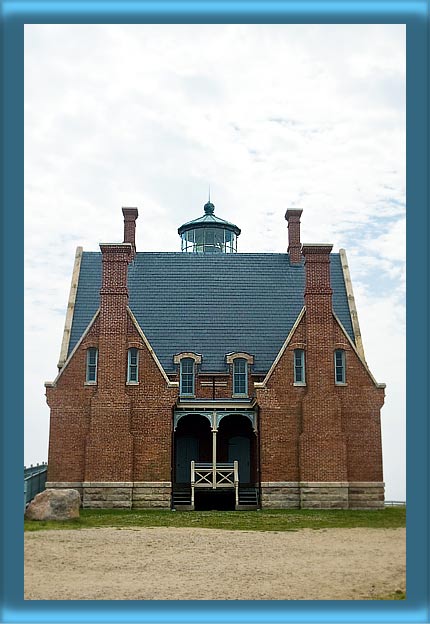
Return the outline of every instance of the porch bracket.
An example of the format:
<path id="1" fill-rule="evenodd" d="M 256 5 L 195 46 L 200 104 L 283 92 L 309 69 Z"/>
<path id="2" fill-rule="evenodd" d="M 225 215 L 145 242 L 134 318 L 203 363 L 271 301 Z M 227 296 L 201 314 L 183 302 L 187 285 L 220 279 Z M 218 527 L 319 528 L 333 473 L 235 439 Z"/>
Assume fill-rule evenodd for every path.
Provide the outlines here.
<path id="1" fill-rule="evenodd" d="M 209 421 L 212 431 L 218 431 L 221 420 L 227 416 L 234 416 L 241 415 L 247 418 L 251 423 L 254 433 L 258 433 L 257 426 L 257 415 L 255 410 L 230 410 L 222 411 L 210 410 L 202 410 L 189 411 L 187 410 L 182 411 L 176 410 L 174 412 L 174 431 L 176 431 L 178 423 L 182 417 L 192 415 L 200 415 L 204 417 Z"/>
<path id="2" fill-rule="evenodd" d="M 242 410 L 238 411 L 237 410 L 233 411 L 225 411 L 217 413 L 217 428 L 219 427 L 221 420 L 225 417 L 229 416 L 234 415 L 234 416 L 241 415 L 247 418 L 251 422 L 254 432 L 257 432 L 257 420 L 255 411 L 246 410 Z"/>
<path id="3" fill-rule="evenodd" d="M 176 411 L 175 409 L 174 416 L 174 431 L 176 431 L 178 423 L 181 418 L 185 416 L 192 415 L 200 415 L 206 418 L 209 422 L 213 429 L 213 422 L 212 413 L 203 410 L 195 411 Z"/>

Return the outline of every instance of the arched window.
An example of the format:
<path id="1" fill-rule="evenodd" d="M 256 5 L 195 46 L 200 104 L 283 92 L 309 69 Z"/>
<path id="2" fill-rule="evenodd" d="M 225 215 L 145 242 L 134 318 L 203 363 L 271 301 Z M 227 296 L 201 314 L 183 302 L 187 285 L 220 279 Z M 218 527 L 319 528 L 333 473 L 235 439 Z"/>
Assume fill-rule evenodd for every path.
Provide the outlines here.
<path id="1" fill-rule="evenodd" d="M 94 347 L 87 348 L 86 371 L 86 383 L 97 383 L 97 375 L 98 353 L 98 349 Z"/>
<path id="2" fill-rule="evenodd" d="M 346 383 L 346 363 L 345 352 L 342 348 L 334 352 L 335 377 L 335 383 L 339 385 Z"/>
<path id="3" fill-rule="evenodd" d="M 294 383 L 298 385 L 305 385 L 305 353 L 303 349 L 294 349 Z"/>
<path id="4" fill-rule="evenodd" d="M 194 376 L 194 360 L 191 358 L 184 358 L 180 360 L 180 394 L 183 396 L 193 396 L 195 383 Z"/>
<path id="5" fill-rule="evenodd" d="M 247 360 L 243 358 L 236 358 L 233 362 L 233 395 L 248 395 L 248 389 Z"/>
<path id="6" fill-rule="evenodd" d="M 138 383 L 138 371 L 139 353 L 137 348 L 133 347 L 133 348 L 128 349 L 127 375 L 127 383 Z"/>

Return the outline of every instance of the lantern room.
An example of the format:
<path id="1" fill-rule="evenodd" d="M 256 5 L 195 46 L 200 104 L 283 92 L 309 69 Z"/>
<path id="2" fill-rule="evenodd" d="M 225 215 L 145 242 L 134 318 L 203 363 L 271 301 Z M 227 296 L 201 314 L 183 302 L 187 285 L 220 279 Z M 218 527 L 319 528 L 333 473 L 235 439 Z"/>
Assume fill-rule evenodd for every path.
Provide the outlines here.
<path id="1" fill-rule="evenodd" d="M 204 215 L 179 227 L 178 232 L 181 237 L 181 251 L 195 253 L 237 253 L 237 237 L 240 235 L 241 231 L 237 226 L 214 215 L 215 206 L 209 200 L 204 206 Z"/>

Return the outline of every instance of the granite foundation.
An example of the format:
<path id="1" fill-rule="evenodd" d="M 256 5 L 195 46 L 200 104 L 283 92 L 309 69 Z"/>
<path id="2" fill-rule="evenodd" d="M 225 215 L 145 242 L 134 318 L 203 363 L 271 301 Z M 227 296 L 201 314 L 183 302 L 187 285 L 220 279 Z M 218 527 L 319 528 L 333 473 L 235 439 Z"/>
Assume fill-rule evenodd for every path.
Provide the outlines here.
<path id="1" fill-rule="evenodd" d="M 263 482 L 261 486 L 261 505 L 263 509 L 384 509 L 384 483 L 378 482 Z"/>
<path id="2" fill-rule="evenodd" d="M 261 482 L 261 508 L 269 509 L 384 509 L 384 483 L 379 482 Z M 172 489 L 170 482 L 129 482 L 115 483 L 65 482 L 57 483 L 47 482 L 46 488 L 74 488 L 80 493 L 83 507 L 88 508 L 162 509 L 171 509 Z"/>
<path id="3" fill-rule="evenodd" d="M 75 483 L 47 483 L 47 487 L 54 488 L 72 488 L 78 490 L 81 495 L 82 503 L 83 508 L 97 508 L 106 509 L 110 508 L 135 509 L 170 509 L 171 505 L 171 482 L 77 482 Z"/>

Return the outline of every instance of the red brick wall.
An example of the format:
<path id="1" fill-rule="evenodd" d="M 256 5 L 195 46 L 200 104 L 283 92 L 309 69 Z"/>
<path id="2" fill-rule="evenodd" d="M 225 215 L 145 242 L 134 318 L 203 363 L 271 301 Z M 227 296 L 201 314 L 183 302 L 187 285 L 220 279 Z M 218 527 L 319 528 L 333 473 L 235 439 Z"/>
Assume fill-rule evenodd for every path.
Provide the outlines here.
<path id="1" fill-rule="evenodd" d="M 165 379 L 131 321 L 127 310 L 128 296 L 126 281 L 131 249 L 130 245 L 102 245 L 103 263 L 102 287 L 100 294 L 100 312 L 96 322 L 61 375 L 55 388 L 48 388 L 48 402 L 51 407 L 51 430 L 49 464 L 49 480 L 54 481 L 145 481 L 170 480 L 172 421 L 172 410 L 177 394 L 177 389 L 168 387 Z M 129 346 L 140 347 L 139 370 L 139 385 L 126 385 L 127 352 Z M 89 346 L 98 346 L 97 385 L 85 386 L 86 351 Z"/>
<path id="2" fill-rule="evenodd" d="M 60 376 L 55 387 L 46 388 L 47 403 L 51 409 L 50 424 L 48 472 L 48 481 L 83 481 L 85 468 L 85 447 L 90 421 L 91 399 L 96 390 L 96 386 L 85 386 L 86 370 L 86 352 L 88 347 L 98 347 L 99 319 L 98 317 L 81 344 Z"/>
<path id="3" fill-rule="evenodd" d="M 308 356 L 306 360 L 307 387 L 294 387 L 294 349 L 306 347 L 306 319 L 305 315 L 265 387 L 254 391 L 260 409 L 259 422 L 261 481 L 340 481 L 383 481 L 380 424 L 380 409 L 383 403 L 384 391 L 376 387 L 337 323 L 332 316 L 332 354 L 335 348 L 344 348 L 346 353 L 346 386 L 335 386 L 333 359 L 329 361 L 326 382 L 333 392 L 328 404 L 316 396 L 307 399 L 313 381 Z M 179 390 L 167 385 L 160 371 L 133 324 L 129 320 L 125 349 L 122 355 L 122 374 L 123 402 L 119 404 L 115 397 L 115 409 L 123 409 L 127 415 L 124 428 L 117 427 L 123 418 L 103 407 L 99 413 L 91 412 L 91 401 L 97 391 L 96 386 L 84 386 L 85 378 L 86 348 L 98 344 L 99 323 L 98 319 L 59 379 L 57 387 L 47 389 L 48 402 L 51 408 L 49 464 L 49 481 L 111 480 L 158 481 L 171 479 L 172 412 Z M 139 345 L 139 385 L 126 385 L 127 347 Z M 307 461 L 307 472 L 300 468 L 299 439 L 304 430 L 307 435 L 300 449 Z M 231 379 L 228 386 L 216 389 L 218 398 L 231 396 Z M 336 455 L 339 439 L 346 445 L 346 473 L 343 456 Z M 91 460 L 85 476 L 85 449 L 90 445 L 90 457 L 96 456 L 96 462 Z M 198 397 L 212 395 L 212 388 L 205 387 Z M 337 417 L 330 421 L 333 408 Z M 304 423 L 303 410 L 308 412 Z M 96 420 L 90 425 L 91 415 Z"/>
<path id="4" fill-rule="evenodd" d="M 134 465 L 133 476 L 135 481 L 171 481 L 171 466 L 173 423 L 173 410 L 178 394 L 178 388 L 168 386 L 161 372 L 148 349 L 141 339 L 134 325 L 129 320 L 128 331 L 128 339 L 130 346 L 136 346 L 136 342 L 140 340 L 139 359 L 139 385 L 127 385 L 126 390 L 131 401 L 131 429 L 134 440 Z"/>
<path id="5" fill-rule="evenodd" d="M 171 477 L 172 412 L 178 393 L 177 388 L 169 387 L 146 346 L 130 320 L 123 351 L 120 355 L 115 354 L 115 361 L 121 373 L 115 372 L 115 377 L 121 377 L 115 392 L 99 390 L 98 386 L 85 386 L 86 354 L 87 346 L 99 346 L 99 321 L 90 331 L 61 375 L 56 388 L 47 388 L 48 403 L 51 408 L 51 417 L 48 480 L 53 481 L 169 481 Z M 127 346 L 139 346 L 139 385 L 126 385 Z M 113 354 L 105 351 L 104 357 L 99 351 L 99 367 L 102 367 L 102 357 L 113 358 Z"/>
<path id="6" fill-rule="evenodd" d="M 346 435 L 348 481 L 383 481 L 380 411 L 384 403 L 385 392 L 383 388 L 376 388 L 367 371 L 347 340 L 337 323 L 334 323 L 334 348 L 341 348 L 345 350 L 346 360 L 346 386 L 336 386 L 335 389 L 340 402 L 342 415 L 342 428 Z"/>
<path id="7" fill-rule="evenodd" d="M 299 481 L 299 463 L 298 448 L 302 416 L 302 401 L 307 388 L 294 385 L 294 348 L 304 348 L 305 338 L 305 325 L 302 318 L 289 345 L 283 354 L 269 379 L 265 388 L 257 388 L 255 392 L 259 409 L 260 463 L 261 481 Z"/>
<path id="8" fill-rule="evenodd" d="M 99 316 L 59 378 L 56 387 L 47 388 L 47 398 L 51 413 L 48 480 L 53 481 L 171 481 L 173 409 L 180 389 L 168 384 L 134 325 L 127 310 L 128 295 L 126 286 L 127 264 L 131 256 L 131 245 L 103 245 L 103 275 Z M 259 425 L 261 481 L 382 481 L 382 459 L 379 415 L 385 392 L 377 388 L 332 314 L 328 255 L 330 247 L 304 250 L 307 267 L 306 312 L 264 388 L 254 388 L 253 379 L 249 373 L 249 396 L 256 396 L 259 409 Z M 97 385 L 85 385 L 86 350 L 93 345 L 99 349 Z M 127 351 L 131 346 L 139 348 L 139 384 L 126 384 Z M 336 386 L 334 376 L 334 351 L 339 347 L 346 352 L 346 386 Z M 294 351 L 297 347 L 305 350 L 306 386 L 294 386 Z M 226 375 L 214 377 L 215 382 L 227 382 L 215 388 L 215 398 L 232 398 L 232 366 Z M 201 384 L 213 381 L 209 375 L 197 375 L 196 397 L 212 399 L 213 387 Z"/>
<path id="9" fill-rule="evenodd" d="M 260 408 L 260 455 L 261 481 L 383 481 L 380 414 L 384 398 L 384 389 L 377 388 L 333 316 L 330 322 L 331 328 L 324 334 L 331 337 L 331 344 L 327 345 L 328 355 L 325 372 L 319 360 L 316 366 L 306 346 L 307 318 L 306 313 L 267 383 L 266 388 L 256 389 L 257 402 Z M 306 366 L 306 387 L 294 386 L 294 348 L 305 348 Z M 336 386 L 334 379 L 334 351 L 342 347 L 346 353 L 346 386 Z"/>

